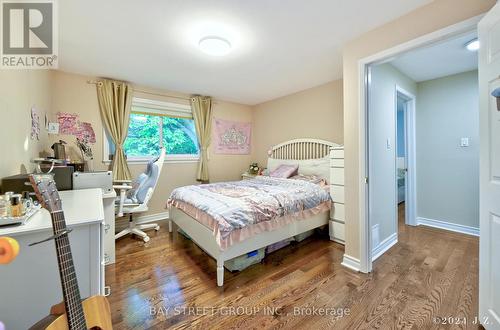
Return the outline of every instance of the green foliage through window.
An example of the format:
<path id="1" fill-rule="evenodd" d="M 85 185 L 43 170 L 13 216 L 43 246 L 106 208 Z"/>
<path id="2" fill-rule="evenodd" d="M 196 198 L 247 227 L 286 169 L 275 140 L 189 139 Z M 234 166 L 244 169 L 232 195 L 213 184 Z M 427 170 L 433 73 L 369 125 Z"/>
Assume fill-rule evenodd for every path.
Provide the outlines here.
<path id="1" fill-rule="evenodd" d="M 199 151 L 196 133 L 193 119 L 168 117 L 153 114 L 131 113 L 128 134 L 124 144 L 124 149 L 127 157 L 144 157 L 157 155 L 162 144 L 166 149 L 167 155 L 197 155 Z"/>

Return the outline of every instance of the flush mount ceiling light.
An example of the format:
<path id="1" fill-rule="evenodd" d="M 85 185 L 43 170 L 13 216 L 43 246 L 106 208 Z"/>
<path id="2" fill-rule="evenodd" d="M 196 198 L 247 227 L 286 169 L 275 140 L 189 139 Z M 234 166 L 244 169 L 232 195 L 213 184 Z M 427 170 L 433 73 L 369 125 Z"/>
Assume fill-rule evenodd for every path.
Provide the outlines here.
<path id="1" fill-rule="evenodd" d="M 465 44 L 466 49 L 470 51 L 475 51 L 479 50 L 480 46 L 479 40 L 477 38 L 470 41 Z"/>
<path id="2" fill-rule="evenodd" d="M 228 54 L 231 50 L 231 43 L 227 40 L 221 37 L 215 36 L 208 36 L 201 38 L 199 42 L 199 46 L 200 50 L 209 55 L 214 56 L 223 56 Z"/>

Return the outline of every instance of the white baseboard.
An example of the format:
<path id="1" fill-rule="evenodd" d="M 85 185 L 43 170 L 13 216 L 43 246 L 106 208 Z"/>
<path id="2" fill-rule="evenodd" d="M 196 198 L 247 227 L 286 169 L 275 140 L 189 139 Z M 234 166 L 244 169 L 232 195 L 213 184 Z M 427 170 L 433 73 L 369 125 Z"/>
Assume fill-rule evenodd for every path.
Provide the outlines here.
<path id="1" fill-rule="evenodd" d="M 462 225 L 443 221 L 425 218 L 417 217 L 417 224 L 451 231 L 475 236 L 479 236 L 479 228 Z"/>
<path id="2" fill-rule="evenodd" d="M 343 266 L 355 271 L 359 272 L 360 270 L 360 260 L 358 259 L 345 254 L 343 256 L 343 260 L 341 264 Z"/>
<path id="3" fill-rule="evenodd" d="M 374 248 L 372 252 L 372 261 L 374 261 L 383 254 L 387 251 L 398 242 L 398 237 L 397 233 L 394 233 L 382 241 L 379 245 Z"/>
<path id="4" fill-rule="evenodd" d="M 139 216 L 138 217 L 134 216 L 134 219 L 141 223 L 157 222 L 167 220 L 169 219 L 169 213 L 167 210 L 166 212 L 162 212 L 154 214 Z M 121 218 L 117 218 L 115 221 L 115 231 L 118 232 L 128 227 L 128 217 L 126 216 Z"/>
<path id="5" fill-rule="evenodd" d="M 169 218 L 169 212 L 167 211 L 165 212 L 164 212 L 153 214 L 137 217 L 136 218 L 137 222 L 144 223 L 152 222 L 157 221 L 168 220 Z"/>

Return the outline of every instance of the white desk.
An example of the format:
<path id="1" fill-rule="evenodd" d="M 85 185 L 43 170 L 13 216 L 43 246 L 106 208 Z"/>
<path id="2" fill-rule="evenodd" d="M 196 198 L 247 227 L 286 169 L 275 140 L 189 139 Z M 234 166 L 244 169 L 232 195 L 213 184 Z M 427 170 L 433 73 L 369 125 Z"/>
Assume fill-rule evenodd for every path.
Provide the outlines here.
<path id="1" fill-rule="evenodd" d="M 0 265 L 0 320 L 5 323 L 7 329 L 26 329 L 48 314 L 51 306 L 62 301 L 62 294 L 60 282 L 54 240 L 31 247 L 28 244 L 44 239 L 52 235 L 52 224 L 49 212 L 42 210 L 30 218 L 26 224 L 14 227 L 0 228 L 0 236 L 9 236 L 14 238 L 20 243 L 20 251 L 18 257 L 9 265 Z M 61 199 L 67 225 L 72 231 L 69 236 L 79 286 L 82 298 L 98 294 L 104 294 L 104 258 L 103 245 L 104 221 L 103 198 L 101 189 L 85 189 L 60 192 Z"/>

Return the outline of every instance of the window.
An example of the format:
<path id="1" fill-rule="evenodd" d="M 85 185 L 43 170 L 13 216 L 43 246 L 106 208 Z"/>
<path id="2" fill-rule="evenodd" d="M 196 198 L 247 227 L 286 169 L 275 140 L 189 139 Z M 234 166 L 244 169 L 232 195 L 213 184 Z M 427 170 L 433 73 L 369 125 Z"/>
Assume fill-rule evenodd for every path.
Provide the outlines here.
<path id="1" fill-rule="evenodd" d="M 186 161 L 187 160 L 197 160 L 199 157 L 199 149 L 198 142 L 191 110 L 190 106 L 145 99 L 133 98 L 128 133 L 127 137 L 124 143 L 124 150 L 127 157 L 128 161 L 146 161 L 157 155 L 160 147 L 165 147 L 167 155 L 166 159 Z M 114 154 L 114 145 L 110 140 L 109 147 L 110 154 Z"/>

